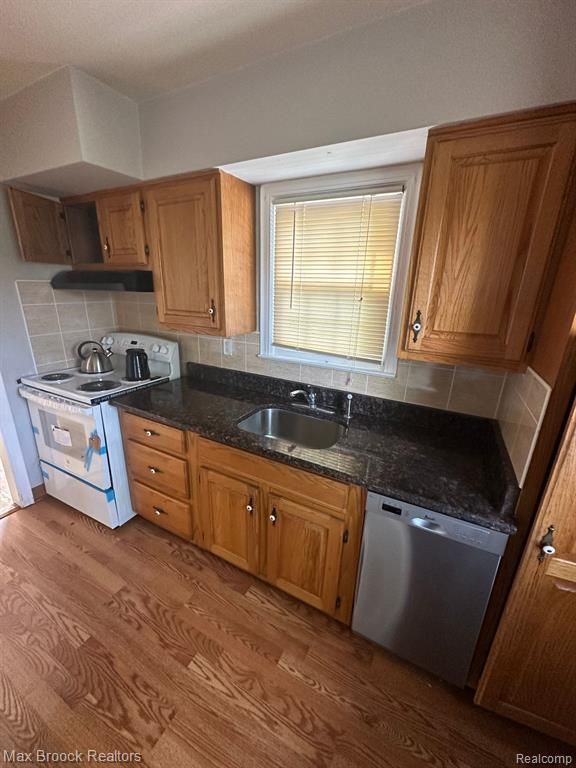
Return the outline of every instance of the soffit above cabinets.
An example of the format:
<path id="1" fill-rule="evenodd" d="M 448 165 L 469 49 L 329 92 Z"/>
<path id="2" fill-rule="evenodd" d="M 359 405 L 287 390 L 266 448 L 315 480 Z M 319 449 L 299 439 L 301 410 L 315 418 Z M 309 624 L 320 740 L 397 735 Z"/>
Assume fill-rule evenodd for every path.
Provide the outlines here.
<path id="1" fill-rule="evenodd" d="M 417 129 L 308 149 L 220 166 L 222 170 L 254 185 L 290 179 L 300 178 L 422 161 L 424 157 L 428 132 L 428 126 Z"/>
<path id="2" fill-rule="evenodd" d="M 138 108 L 133 101 L 81 71 L 70 68 L 62 68 L 0 103 L 0 182 L 10 182 L 37 192 L 57 196 L 80 194 L 114 186 L 129 184 L 142 178 L 142 165 Z"/>

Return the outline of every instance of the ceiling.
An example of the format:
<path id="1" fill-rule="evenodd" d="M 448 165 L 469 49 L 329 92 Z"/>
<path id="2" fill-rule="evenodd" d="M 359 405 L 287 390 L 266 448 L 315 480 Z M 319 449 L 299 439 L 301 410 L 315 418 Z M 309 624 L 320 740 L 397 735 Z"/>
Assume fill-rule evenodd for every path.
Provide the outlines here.
<path id="1" fill-rule="evenodd" d="M 361 26 L 432 0 L 0 0 L 0 100 L 66 64 L 78 67 L 139 102 L 172 90 L 241 68 L 354 27 Z"/>

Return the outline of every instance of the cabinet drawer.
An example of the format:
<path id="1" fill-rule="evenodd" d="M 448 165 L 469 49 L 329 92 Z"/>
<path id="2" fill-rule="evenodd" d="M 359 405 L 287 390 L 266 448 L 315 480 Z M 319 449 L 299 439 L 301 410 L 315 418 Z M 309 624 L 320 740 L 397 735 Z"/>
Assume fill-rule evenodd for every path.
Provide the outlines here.
<path id="1" fill-rule="evenodd" d="M 123 433 L 125 438 L 147 445 L 158 450 L 179 454 L 184 454 L 186 450 L 186 433 L 178 429 L 131 414 L 123 413 L 122 418 Z"/>
<path id="2" fill-rule="evenodd" d="M 140 481 L 146 485 L 174 496 L 185 498 L 189 498 L 189 483 L 187 463 L 185 460 L 160 452 L 127 439 L 125 444 L 127 464 L 131 477 Z"/>
<path id="3" fill-rule="evenodd" d="M 192 535 L 192 516 L 190 506 L 184 502 L 176 500 L 141 484 L 135 480 L 131 482 L 131 496 L 134 509 L 140 516 L 161 527 L 176 534 L 189 539 Z"/>

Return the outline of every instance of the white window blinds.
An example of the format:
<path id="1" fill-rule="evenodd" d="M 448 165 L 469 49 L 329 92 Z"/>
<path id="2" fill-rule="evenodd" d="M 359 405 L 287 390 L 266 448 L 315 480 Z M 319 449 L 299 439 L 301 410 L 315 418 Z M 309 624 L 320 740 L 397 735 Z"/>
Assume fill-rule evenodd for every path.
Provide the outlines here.
<path id="1" fill-rule="evenodd" d="M 345 359 L 381 363 L 389 319 L 390 296 L 403 192 L 395 191 L 349 194 L 338 197 L 277 202 L 273 206 L 273 344 L 284 348 L 334 356 Z"/>

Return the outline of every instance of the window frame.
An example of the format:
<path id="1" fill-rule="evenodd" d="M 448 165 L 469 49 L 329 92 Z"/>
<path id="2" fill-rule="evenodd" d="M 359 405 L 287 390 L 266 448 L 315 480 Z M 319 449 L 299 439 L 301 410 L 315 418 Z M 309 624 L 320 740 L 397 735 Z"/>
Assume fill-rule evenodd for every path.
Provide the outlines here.
<path id="1" fill-rule="evenodd" d="M 396 375 L 398 359 L 397 352 L 401 327 L 404 300 L 422 171 L 422 163 L 414 163 L 367 170 L 280 181 L 262 185 L 259 190 L 260 324 L 260 357 L 272 360 L 392 377 Z M 404 191 L 392 279 L 389 321 L 384 341 L 381 363 L 373 363 L 320 353 L 276 347 L 273 343 L 274 294 L 273 289 L 274 261 L 274 219 L 271 207 L 276 203 L 286 202 L 298 197 L 325 195 L 344 196 L 346 192 L 359 193 L 403 185 Z"/>

